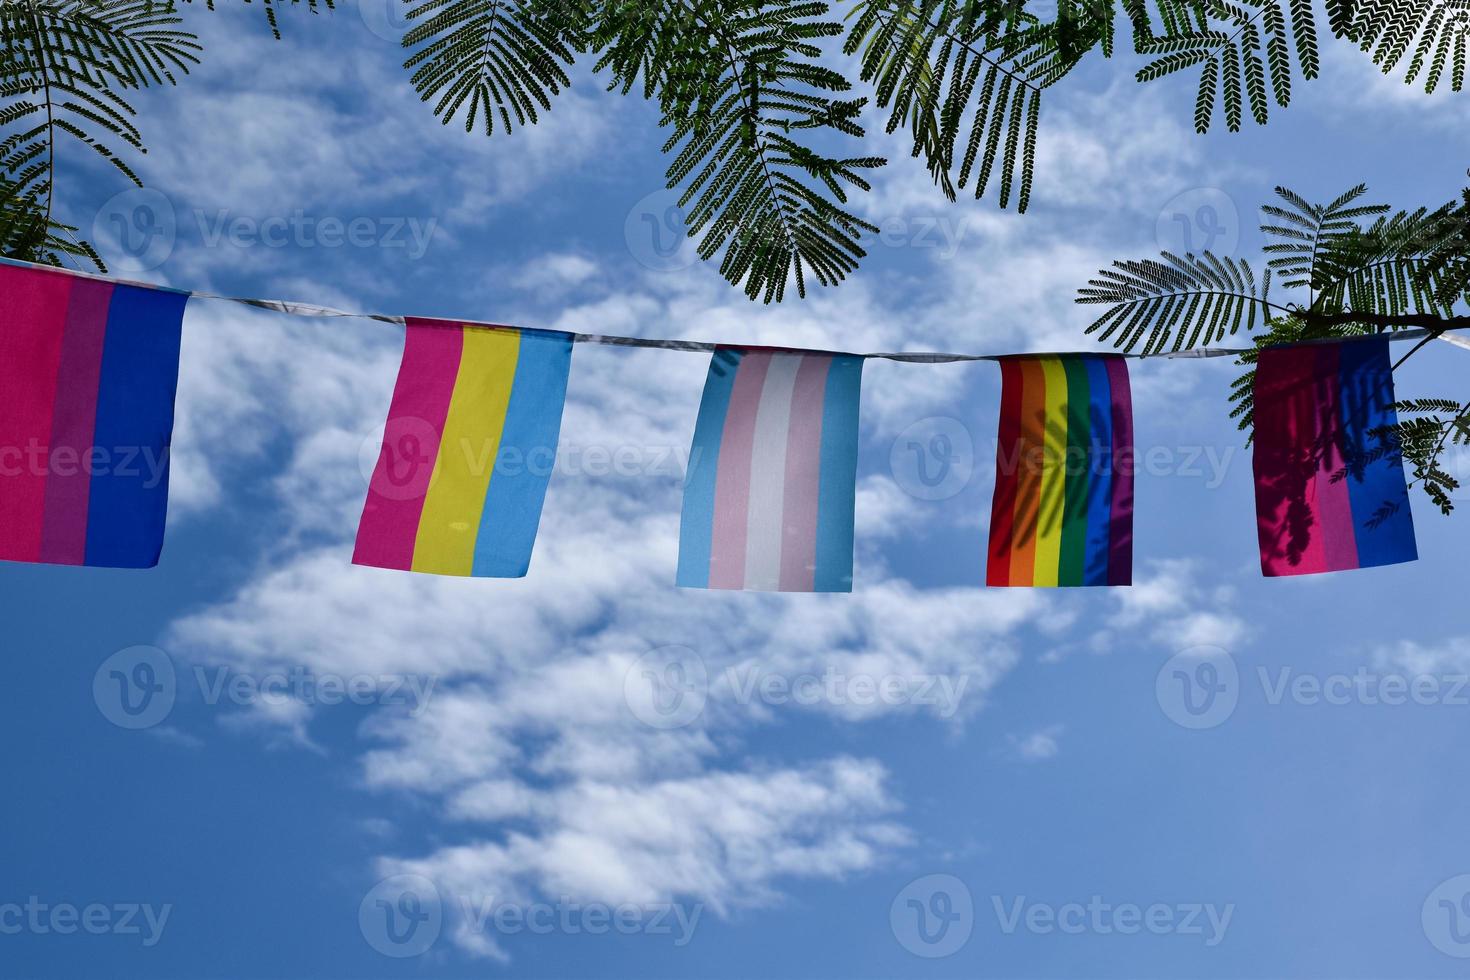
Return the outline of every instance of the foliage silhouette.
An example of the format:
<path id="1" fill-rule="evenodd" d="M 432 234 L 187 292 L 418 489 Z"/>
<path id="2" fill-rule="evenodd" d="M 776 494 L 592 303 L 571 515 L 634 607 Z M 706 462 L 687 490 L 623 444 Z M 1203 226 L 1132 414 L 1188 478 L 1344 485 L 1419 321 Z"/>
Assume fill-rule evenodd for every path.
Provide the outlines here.
<path id="1" fill-rule="evenodd" d="M 1295 81 L 1315 79 L 1320 70 L 1318 29 L 1310 0 L 1058 0 L 1049 12 L 1030 0 L 498 0 L 406 0 L 403 43 L 411 84 L 440 121 L 503 138 L 551 113 L 579 60 L 601 75 L 610 91 L 656 100 L 666 130 L 667 186 L 678 189 L 698 251 L 753 300 L 780 301 L 791 284 L 804 296 L 808 278 L 833 286 L 854 271 L 865 254 L 864 239 L 879 232 L 856 203 L 884 162 L 856 146 L 872 113 L 890 133 L 902 128 L 942 194 L 952 200 L 967 189 L 1024 213 L 1032 202 L 1038 155 L 1043 152 L 1042 95 L 1091 54 L 1113 57 L 1118 24 L 1130 27 L 1134 54 L 1149 59 L 1136 74 L 1141 82 L 1199 69 L 1192 121 L 1202 133 L 1221 116 L 1231 131 L 1289 104 Z M 136 184 L 124 154 L 145 151 L 126 93 L 145 86 L 177 83 L 201 55 L 177 0 L 8 0 L 1 8 L 0 249 L 12 257 L 52 263 L 81 260 L 102 268 L 96 252 L 53 212 L 55 161 L 64 144 L 95 151 Z M 1328 29 L 1407 81 L 1462 88 L 1470 0 L 1327 0 Z M 1202 277 L 1220 282 L 1205 324 L 1160 293 L 1157 301 L 1200 330 L 1185 342 L 1208 342 L 1238 311 L 1259 309 L 1254 285 L 1238 265 L 1220 260 L 1167 257 L 1119 270 L 1143 284 L 1167 280 L 1187 291 Z M 269 28 L 279 38 L 278 11 L 288 0 L 263 0 Z M 332 0 L 289 0 L 315 12 L 333 7 Z M 1376 271 L 1366 269 L 1343 289 L 1367 288 Z M 1167 322 L 1149 344 L 1180 338 Z M 1449 255 L 1463 275 L 1463 241 Z M 1115 326 L 1136 343 L 1131 319 Z"/>

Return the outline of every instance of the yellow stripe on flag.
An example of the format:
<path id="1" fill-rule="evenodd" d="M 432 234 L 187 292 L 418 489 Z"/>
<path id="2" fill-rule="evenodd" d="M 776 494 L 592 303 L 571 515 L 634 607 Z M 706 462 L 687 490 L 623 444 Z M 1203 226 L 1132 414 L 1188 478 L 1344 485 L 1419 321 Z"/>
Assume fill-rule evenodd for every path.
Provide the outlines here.
<path id="1" fill-rule="evenodd" d="M 1065 368 L 1059 359 L 1052 357 L 1040 358 L 1046 382 L 1046 400 L 1044 420 L 1044 466 L 1041 480 L 1039 513 L 1037 517 L 1034 586 L 1058 586 L 1061 547 L 1067 441 L 1068 398 Z"/>
<path id="2" fill-rule="evenodd" d="M 517 331 L 464 328 L 463 350 L 433 476 L 418 526 L 412 571 L 460 575 L 471 575 L 476 541 L 488 487 L 497 458 L 519 353 L 520 335 Z"/>

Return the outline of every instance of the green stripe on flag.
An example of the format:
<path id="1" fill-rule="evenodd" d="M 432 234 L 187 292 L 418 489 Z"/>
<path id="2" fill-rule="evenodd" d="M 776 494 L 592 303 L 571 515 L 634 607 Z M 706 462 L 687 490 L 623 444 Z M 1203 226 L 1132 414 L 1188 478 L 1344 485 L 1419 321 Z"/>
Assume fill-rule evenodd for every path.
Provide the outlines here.
<path id="1" fill-rule="evenodd" d="M 1061 358 L 1066 372 L 1068 393 L 1065 495 L 1058 586 L 1079 586 L 1085 584 L 1086 562 L 1088 489 L 1090 473 L 1090 422 L 1088 416 L 1090 401 L 1086 364 L 1080 357 Z"/>

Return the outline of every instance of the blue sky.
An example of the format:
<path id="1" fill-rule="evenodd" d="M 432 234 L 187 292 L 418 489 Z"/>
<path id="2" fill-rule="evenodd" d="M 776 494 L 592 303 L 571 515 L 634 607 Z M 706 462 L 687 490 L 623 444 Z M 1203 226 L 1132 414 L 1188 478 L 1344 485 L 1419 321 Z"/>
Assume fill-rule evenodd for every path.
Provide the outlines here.
<path id="1" fill-rule="evenodd" d="M 194 299 L 186 315 L 169 530 L 162 565 L 151 572 L 0 566 L 9 672 L 0 700 L 13 731 L 0 824 L 0 975 L 172 977 L 1449 977 L 1470 953 L 1463 733 L 1470 706 L 1470 643 L 1452 574 L 1470 531 L 1414 499 L 1421 560 L 1412 565 L 1296 580 L 1262 580 L 1256 561 L 1249 455 L 1226 413 L 1229 362 L 1145 362 L 1131 370 L 1141 451 L 1133 588 L 1044 592 L 981 589 L 1000 380 L 993 364 L 865 368 L 854 593 L 843 596 L 730 595 L 674 589 L 680 483 L 706 365 L 700 354 L 577 348 L 558 461 L 529 578 L 463 582 L 350 566 L 351 542 L 401 346 L 401 329 L 371 321 L 292 318 Z M 892 161 L 862 211 L 889 229 L 848 284 L 773 308 L 758 307 L 655 233 L 668 208 L 655 112 L 605 92 L 585 68 L 538 128 L 488 140 L 436 122 L 411 91 L 381 6 L 284 15 L 285 40 L 273 43 L 256 8 L 187 11 L 206 41 L 205 64 L 176 90 L 139 96 L 146 198 L 74 155 L 65 162 L 62 216 L 92 232 L 119 273 L 180 287 L 377 312 L 453 316 L 571 330 L 847 349 L 1076 350 L 1090 347 L 1073 291 L 1109 260 L 1200 244 L 1256 258 L 1256 207 L 1281 183 L 1321 201 L 1360 181 L 1400 207 L 1443 202 L 1464 186 L 1465 102 L 1416 94 L 1330 41 L 1323 73 L 1264 129 L 1194 136 L 1189 81 L 1137 86 L 1127 59 L 1091 64 L 1047 94 L 1032 212 L 1019 218 L 986 201 L 946 204 L 898 139 L 869 138 Z M 1398 373 L 1400 394 L 1454 396 L 1461 349 L 1436 343 Z M 958 451 L 940 499 L 925 489 L 906 446 L 944 432 Z M 171 680 L 148 718 L 122 711 L 113 671 L 135 678 Z M 641 683 L 682 668 L 684 701 Z M 158 224 L 120 231 L 141 206 Z M 865 698 L 865 677 L 897 694 Z"/>

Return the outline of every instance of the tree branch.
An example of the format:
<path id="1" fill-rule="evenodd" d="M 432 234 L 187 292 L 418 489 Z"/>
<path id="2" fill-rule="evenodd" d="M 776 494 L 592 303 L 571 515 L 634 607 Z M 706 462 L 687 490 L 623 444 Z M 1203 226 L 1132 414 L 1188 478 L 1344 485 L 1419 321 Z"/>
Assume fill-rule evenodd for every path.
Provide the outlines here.
<path id="1" fill-rule="evenodd" d="M 1470 316 L 1442 317 L 1427 313 L 1403 314 L 1385 314 L 1349 311 L 1327 314 L 1319 313 L 1306 309 L 1297 308 L 1292 311 L 1295 317 L 1305 324 L 1315 327 L 1326 327 L 1354 323 L 1359 323 L 1385 329 L 1418 327 L 1438 332 L 1449 330 L 1470 328 Z"/>

